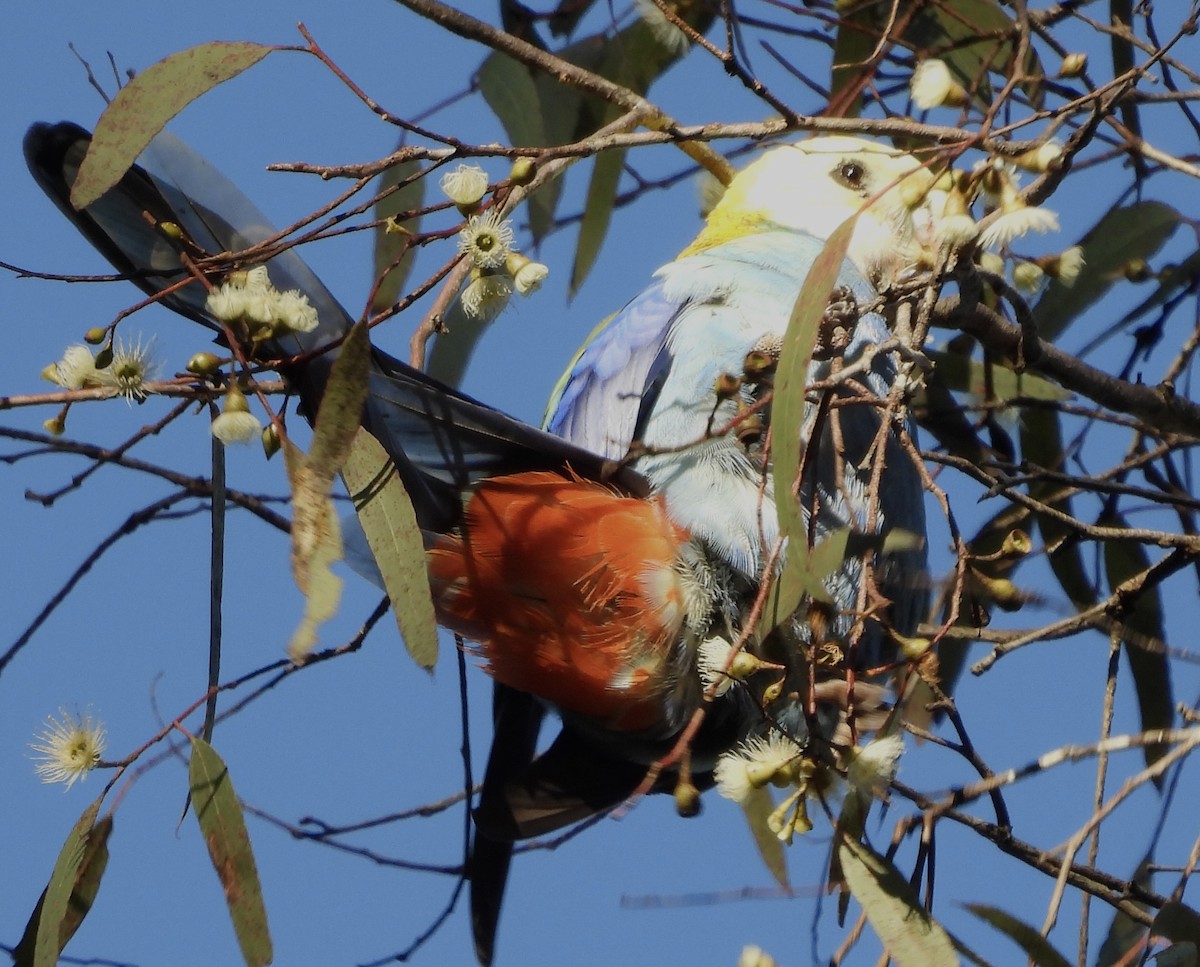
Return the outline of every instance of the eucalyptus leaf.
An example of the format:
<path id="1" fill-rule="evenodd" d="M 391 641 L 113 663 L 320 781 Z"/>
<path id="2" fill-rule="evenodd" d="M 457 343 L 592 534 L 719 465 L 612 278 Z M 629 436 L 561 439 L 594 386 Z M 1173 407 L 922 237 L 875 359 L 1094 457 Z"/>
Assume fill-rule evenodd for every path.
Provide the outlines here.
<path id="1" fill-rule="evenodd" d="M 1163 606 L 1159 586 L 1153 586 L 1139 594 L 1125 613 L 1120 616 L 1123 650 L 1134 681 L 1142 730 L 1169 729 L 1175 724 L 1170 667 L 1164 648 Z M 1107 581 L 1111 589 L 1150 568 L 1150 561 L 1144 546 L 1132 541 L 1107 541 L 1104 545 L 1104 559 Z M 1167 751 L 1161 744 L 1142 746 L 1146 764 L 1151 765 Z M 1128 528 L 1128 522 L 1118 515 L 1105 518 L 1101 522 L 1110 527 Z"/>
<path id="2" fill-rule="evenodd" d="M 1053 341 L 1090 306 L 1099 301 L 1113 284 L 1124 279 L 1123 271 L 1134 260 L 1152 258 L 1184 221 L 1179 212 L 1171 206 L 1155 201 L 1144 201 L 1127 206 L 1110 208 L 1079 242 L 1083 255 L 1083 266 L 1071 286 L 1054 279 L 1032 310 L 1040 336 L 1047 341 Z"/>
<path id="3" fill-rule="evenodd" d="M 284 449 L 293 507 L 291 566 L 296 583 L 305 596 L 305 613 L 287 648 L 293 661 L 301 661 L 316 645 L 316 628 L 337 613 L 343 581 L 332 572 L 331 565 L 343 557 L 341 530 L 331 497 L 333 479 L 345 463 L 357 436 L 367 392 L 370 345 L 365 324 L 359 323 L 350 329 L 330 372 L 315 423 L 310 455 L 306 456 L 287 440 Z"/>
<path id="4" fill-rule="evenodd" d="M 272 962 L 273 950 L 261 887 L 245 821 L 225 763 L 212 747 L 201 739 L 193 738 L 189 769 L 190 794 L 196 817 L 213 865 L 224 890 L 227 905 L 243 957 L 248 967 L 261 967 Z"/>
<path id="5" fill-rule="evenodd" d="M 271 53 L 274 47 L 245 42 L 214 42 L 199 45 L 171 55 L 142 72 L 121 89 L 100 117 L 87 152 L 71 190 L 71 203 L 80 210 L 93 203 L 117 183 L 155 136 L 190 103 L 218 85 L 238 75 Z"/>
<path id="6" fill-rule="evenodd" d="M 924 909 L 908 881 L 891 862 L 865 845 L 852 839 L 843 838 L 836 850 L 842 873 L 850 891 L 862 907 L 872 927 L 882 942 L 888 954 L 899 967 L 956 967 L 960 962 L 952 940 L 942 927 Z"/>
<path id="7" fill-rule="evenodd" d="M 1013 940 L 1020 947 L 1026 958 L 1037 967 L 1071 967 L 1070 962 L 1034 927 L 998 908 L 982 904 L 966 904 L 966 909 Z"/>
<path id="8" fill-rule="evenodd" d="M 111 829 L 111 818 L 97 825 L 96 818 L 104 797 L 102 793 L 83 813 L 72 828 L 59 854 L 47 885 L 27 924 L 25 932 L 17 948 L 13 950 L 14 967 L 53 967 L 58 963 L 61 952 L 82 921 L 95 897 L 107 860 L 107 839 Z"/>
<path id="9" fill-rule="evenodd" d="M 384 582 L 405 647 L 415 662 L 424 669 L 433 669 L 438 655 L 436 622 L 427 579 L 424 545 L 413 507 L 393 464 L 381 445 L 366 430 L 360 430 L 342 469 L 342 476 L 351 495 L 360 522 Z"/>
<path id="10" fill-rule="evenodd" d="M 372 312 L 379 312 L 388 308 L 398 300 L 412 267 L 416 250 L 409 244 L 410 234 L 419 232 L 421 220 L 418 215 L 398 222 L 399 216 L 419 210 L 424 205 L 425 179 L 420 177 L 421 165 L 414 159 L 391 166 L 380 176 L 378 189 L 380 193 L 390 189 L 396 189 L 375 204 L 374 217 L 382 222 L 375 230 L 373 257 L 375 277 L 381 280 L 376 288 L 372 301 Z"/>

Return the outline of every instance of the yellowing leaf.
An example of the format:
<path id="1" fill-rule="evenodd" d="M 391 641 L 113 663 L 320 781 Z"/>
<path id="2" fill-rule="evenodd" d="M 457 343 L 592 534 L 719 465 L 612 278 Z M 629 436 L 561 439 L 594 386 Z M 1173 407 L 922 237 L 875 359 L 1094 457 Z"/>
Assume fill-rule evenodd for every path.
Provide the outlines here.
<path id="1" fill-rule="evenodd" d="M 361 429 L 341 472 L 391 602 L 399 630 L 410 656 L 423 668 L 433 669 L 438 655 L 436 622 L 427 579 L 424 545 L 413 507 L 393 464 L 377 440 Z"/>
<path id="2" fill-rule="evenodd" d="M 154 137 L 187 105 L 217 85 L 236 76 L 259 61 L 276 48 L 247 42 L 214 42 L 200 45 L 169 56 L 137 76 L 120 91 L 101 116 L 71 192 L 71 202 L 79 211 L 94 202 L 116 184 Z"/>
<path id="3" fill-rule="evenodd" d="M 301 661 L 316 645 L 316 628 L 337 612 L 343 582 L 332 571 L 330 566 L 344 556 L 340 528 L 331 497 L 333 479 L 345 463 L 356 438 L 367 393 L 370 347 L 366 326 L 360 322 L 350 330 L 331 369 L 315 424 L 313 441 L 307 458 L 288 442 L 284 448 L 293 506 L 292 543 L 292 570 L 297 584 L 306 597 L 305 612 L 287 650 L 293 661 Z"/>
<path id="4" fill-rule="evenodd" d="M 196 816 L 213 865 L 222 884 L 234 929 L 246 964 L 253 967 L 269 964 L 273 957 L 273 949 L 255 861 L 241 808 L 224 762 L 209 744 L 193 737 L 189 771 L 190 794 Z"/>

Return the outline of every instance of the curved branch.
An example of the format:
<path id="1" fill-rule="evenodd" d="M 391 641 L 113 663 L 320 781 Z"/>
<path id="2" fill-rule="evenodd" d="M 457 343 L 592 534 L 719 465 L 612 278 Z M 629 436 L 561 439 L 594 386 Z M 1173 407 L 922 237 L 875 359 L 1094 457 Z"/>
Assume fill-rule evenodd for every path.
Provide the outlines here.
<path id="1" fill-rule="evenodd" d="M 1035 347 L 1031 347 L 1024 339 L 1021 328 L 1010 323 L 993 310 L 978 304 L 965 311 L 957 295 L 940 299 L 935 311 L 940 324 L 972 335 L 989 349 L 1014 362 L 1022 359 L 1022 345 L 1029 368 L 1053 379 L 1061 385 L 1115 411 L 1132 415 L 1161 431 L 1177 433 L 1200 439 L 1200 405 L 1165 386 L 1146 386 L 1118 378 L 1086 363 L 1049 342 L 1037 338 Z"/>

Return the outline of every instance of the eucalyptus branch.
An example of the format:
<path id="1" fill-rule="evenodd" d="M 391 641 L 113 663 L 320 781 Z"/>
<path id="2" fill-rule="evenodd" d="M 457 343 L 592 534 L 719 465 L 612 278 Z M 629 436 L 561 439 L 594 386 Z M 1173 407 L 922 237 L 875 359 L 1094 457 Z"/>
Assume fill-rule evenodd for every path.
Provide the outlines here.
<path id="1" fill-rule="evenodd" d="M 1128 413 L 1161 430 L 1181 433 L 1200 440 L 1200 404 L 1178 394 L 1169 386 L 1150 387 L 1118 378 L 1086 363 L 1046 341 L 1037 339 L 1033 359 L 1029 360 L 1029 368 L 1053 379 L 1065 388 L 1077 392 L 1102 405 L 1122 413 Z M 987 307 L 977 304 L 969 312 L 961 311 L 958 296 L 947 296 L 938 301 L 937 314 L 940 324 L 969 333 L 990 349 L 1015 362 L 1020 359 L 1024 337 L 1021 330 Z"/>

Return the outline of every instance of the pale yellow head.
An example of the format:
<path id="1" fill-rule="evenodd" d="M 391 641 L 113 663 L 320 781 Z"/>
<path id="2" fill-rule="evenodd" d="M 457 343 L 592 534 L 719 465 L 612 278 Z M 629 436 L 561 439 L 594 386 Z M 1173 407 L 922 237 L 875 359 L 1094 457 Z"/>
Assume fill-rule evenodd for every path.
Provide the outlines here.
<path id="1" fill-rule="evenodd" d="M 773 225 L 802 231 L 824 239 L 853 214 L 860 213 L 848 257 L 875 282 L 886 281 L 916 262 L 932 228 L 928 198 L 933 179 L 917 158 L 878 142 L 847 136 L 819 137 L 770 149 L 736 176 L 710 214 L 705 227 L 688 251 L 700 251 L 748 233 L 761 231 Z"/>

